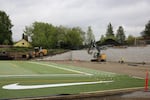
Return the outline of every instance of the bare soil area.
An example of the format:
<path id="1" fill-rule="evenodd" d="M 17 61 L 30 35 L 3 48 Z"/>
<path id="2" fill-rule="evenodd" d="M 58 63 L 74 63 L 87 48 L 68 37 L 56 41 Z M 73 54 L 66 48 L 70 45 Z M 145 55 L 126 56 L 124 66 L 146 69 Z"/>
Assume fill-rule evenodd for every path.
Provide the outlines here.
<path id="1" fill-rule="evenodd" d="M 121 74 L 129 75 L 134 77 L 145 78 L 146 74 L 146 71 L 149 71 L 150 73 L 150 64 L 142 64 L 126 63 L 122 64 L 115 62 L 90 62 L 74 61 L 54 61 L 57 63 L 70 65 L 82 67 L 94 69 L 104 71 L 116 73 Z"/>

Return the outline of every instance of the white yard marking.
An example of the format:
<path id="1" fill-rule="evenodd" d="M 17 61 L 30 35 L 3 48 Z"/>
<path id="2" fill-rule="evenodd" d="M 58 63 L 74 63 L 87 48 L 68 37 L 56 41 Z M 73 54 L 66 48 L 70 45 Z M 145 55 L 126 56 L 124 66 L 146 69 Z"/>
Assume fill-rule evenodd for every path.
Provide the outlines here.
<path id="1" fill-rule="evenodd" d="M 146 79 L 141 77 L 136 76 L 130 76 L 133 78 L 142 79 Z"/>
<path id="2" fill-rule="evenodd" d="M 73 72 L 86 75 L 94 75 L 89 73 L 88 73 L 75 70 L 66 68 L 60 67 L 53 65 L 46 64 L 35 62 L 27 62 L 30 63 L 41 65 L 48 66 L 59 69 Z"/>
<path id="3" fill-rule="evenodd" d="M 102 83 L 109 83 L 114 81 L 97 81 L 95 82 L 84 82 L 70 83 L 66 83 L 52 84 L 37 85 L 29 85 L 25 86 L 23 85 L 19 85 L 19 83 L 12 84 L 6 85 L 2 87 L 3 89 L 14 90 L 30 89 L 32 89 L 44 88 L 53 87 L 61 87 L 66 86 L 81 85 L 95 84 Z"/>
<path id="4" fill-rule="evenodd" d="M 56 76 L 60 76 L 58 77 L 62 76 L 60 77 L 66 77 L 79 76 L 84 76 L 86 75 L 78 74 L 32 74 L 28 75 L 0 75 L 0 77 L 43 77 Z"/>

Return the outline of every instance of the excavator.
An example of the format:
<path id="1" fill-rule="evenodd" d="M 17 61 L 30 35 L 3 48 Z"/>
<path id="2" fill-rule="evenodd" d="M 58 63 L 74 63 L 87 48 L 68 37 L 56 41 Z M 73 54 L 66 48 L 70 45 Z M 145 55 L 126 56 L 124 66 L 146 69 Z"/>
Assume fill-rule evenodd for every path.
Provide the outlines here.
<path id="1" fill-rule="evenodd" d="M 33 55 L 36 57 L 41 57 L 46 56 L 48 52 L 47 49 L 43 49 L 42 47 L 35 47 L 34 50 Z"/>
<path id="2" fill-rule="evenodd" d="M 98 46 L 95 41 L 91 41 L 90 45 L 88 49 L 88 54 L 92 55 L 93 54 L 94 59 L 91 59 L 91 61 L 104 62 L 106 62 L 106 54 L 102 53 L 101 54 L 101 50 L 106 50 L 107 48 L 108 47 L 112 45 L 110 45 Z M 94 52 L 94 50 L 96 47 L 97 52 Z"/>

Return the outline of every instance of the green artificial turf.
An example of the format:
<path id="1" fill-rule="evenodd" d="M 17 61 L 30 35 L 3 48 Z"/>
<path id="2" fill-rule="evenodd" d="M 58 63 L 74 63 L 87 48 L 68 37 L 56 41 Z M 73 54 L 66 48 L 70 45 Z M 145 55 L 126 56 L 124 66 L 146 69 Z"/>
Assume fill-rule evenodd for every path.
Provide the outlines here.
<path id="1" fill-rule="evenodd" d="M 92 69 L 82 68 L 74 66 L 62 65 L 53 63 L 45 62 L 35 62 L 31 63 L 28 61 L 0 61 L 0 99 L 16 98 L 31 97 L 44 96 L 48 96 L 62 94 L 78 94 L 84 92 L 98 91 L 103 90 L 118 89 L 123 88 L 140 87 L 144 86 L 144 80 L 140 79 L 133 78 L 126 75 L 120 75 L 118 74 L 101 71 L 94 70 Z M 2 89 L 3 85 L 18 83 L 22 85 L 38 85 L 45 84 L 64 83 L 82 82 L 86 82 L 103 81 L 101 80 L 105 80 L 109 81 L 111 80 L 115 81 L 111 83 L 107 83 L 93 84 L 88 85 L 68 86 L 63 87 L 43 88 L 39 89 L 19 90 L 10 90 Z M 88 73 L 93 75 L 88 75 L 66 70 L 61 69 L 61 68 L 73 70 Z M 30 76 L 14 76 L 16 75 L 32 75 Z M 50 67 L 52 66 L 56 66 L 59 68 Z M 50 76 L 54 74 L 58 74 L 55 76 Z M 42 75 L 40 76 L 31 76 L 33 75 Z M 43 75 L 49 75 L 47 76 L 41 76 Z M 49 66 L 46 65 L 51 65 Z"/>

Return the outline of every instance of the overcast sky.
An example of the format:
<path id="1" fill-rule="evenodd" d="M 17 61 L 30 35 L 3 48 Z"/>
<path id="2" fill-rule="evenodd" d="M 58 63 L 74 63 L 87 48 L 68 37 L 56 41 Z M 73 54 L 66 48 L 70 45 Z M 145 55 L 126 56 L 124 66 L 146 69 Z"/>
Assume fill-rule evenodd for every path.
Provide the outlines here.
<path id="1" fill-rule="evenodd" d="M 13 25 L 14 25 L 12 29 L 13 33 L 13 40 L 17 41 L 22 38 L 21 37 L 22 34 L 25 27 L 26 26 L 30 25 L 34 22 L 36 21 L 40 21 L 50 23 L 56 26 L 63 25 L 69 27 L 73 27 L 77 26 L 81 27 L 84 31 L 86 31 L 88 26 L 91 26 L 94 34 L 96 38 L 98 41 L 101 35 L 106 33 L 106 29 L 109 22 L 111 22 L 113 26 L 115 34 L 118 27 L 118 26 L 122 25 L 124 28 L 126 36 L 127 35 L 131 34 L 135 36 L 139 36 L 141 31 L 144 30 L 145 25 L 150 19 L 150 0 L 0 0 L 0 10 L 2 10 L 6 12 L 9 16 L 11 20 Z"/>

